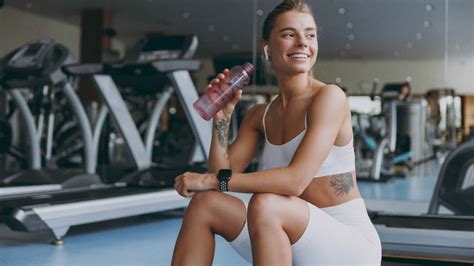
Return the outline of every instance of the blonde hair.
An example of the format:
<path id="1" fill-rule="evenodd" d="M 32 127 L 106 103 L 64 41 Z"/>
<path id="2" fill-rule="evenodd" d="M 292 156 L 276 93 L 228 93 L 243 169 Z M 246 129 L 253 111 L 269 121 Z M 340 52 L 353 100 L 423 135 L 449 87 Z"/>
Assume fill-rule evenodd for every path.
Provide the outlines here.
<path id="1" fill-rule="evenodd" d="M 286 12 L 290 11 L 294 11 L 306 13 L 310 14 L 316 20 L 313 12 L 310 6 L 303 1 L 305 0 L 284 0 L 269 13 L 265 19 L 263 25 L 262 34 L 262 38 L 267 41 L 269 39 L 271 31 L 273 28 L 276 20 L 278 16 Z"/>

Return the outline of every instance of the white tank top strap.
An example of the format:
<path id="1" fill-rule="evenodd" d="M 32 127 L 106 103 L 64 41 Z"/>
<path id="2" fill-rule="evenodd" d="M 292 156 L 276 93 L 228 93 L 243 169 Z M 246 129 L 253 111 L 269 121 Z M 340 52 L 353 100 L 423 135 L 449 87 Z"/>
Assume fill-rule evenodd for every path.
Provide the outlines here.
<path id="1" fill-rule="evenodd" d="M 269 108 L 271 104 L 272 104 L 274 100 L 273 100 L 269 102 L 266 107 L 263 115 L 262 120 L 264 132 L 265 138 L 267 138 L 266 128 L 265 121 L 266 116 Z"/>

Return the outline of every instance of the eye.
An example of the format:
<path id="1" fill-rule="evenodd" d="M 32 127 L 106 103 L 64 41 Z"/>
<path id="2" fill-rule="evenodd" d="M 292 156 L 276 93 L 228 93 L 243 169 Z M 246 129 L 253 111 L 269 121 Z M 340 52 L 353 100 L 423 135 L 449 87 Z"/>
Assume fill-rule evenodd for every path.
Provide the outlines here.
<path id="1" fill-rule="evenodd" d="M 311 39 L 312 39 L 316 38 L 316 34 L 314 33 L 306 35 L 306 38 Z"/>
<path id="2" fill-rule="evenodd" d="M 294 36 L 294 34 L 292 33 L 284 33 L 283 32 L 282 37 L 287 38 L 293 38 Z"/>

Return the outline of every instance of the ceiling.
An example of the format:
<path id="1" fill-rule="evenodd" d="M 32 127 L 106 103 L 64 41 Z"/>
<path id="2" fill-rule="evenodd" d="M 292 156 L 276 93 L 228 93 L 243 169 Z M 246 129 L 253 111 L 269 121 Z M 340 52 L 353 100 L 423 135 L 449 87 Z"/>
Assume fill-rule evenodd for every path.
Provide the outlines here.
<path id="1" fill-rule="evenodd" d="M 319 56 L 325 58 L 386 59 L 443 58 L 446 50 L 450 55 L 474 55 L 474 0 L 307 0 L 315 12 L 319 30 Z M 168 1 L 160 0 L 77 0 L 73 1 L 55 0 L 6 0 L 5 5 L 79 25 L 81 8 L 111 8 L 113 15 L 113 26 L 118 33 L 117 38 L 131 46 L 139 37 L 148 32 L 159 32 L 169 34 L 183 34 L 194 33 L 198 35 L 199 40 L 198 57 L 230 52 L 248 52 L 255 48 L 264 17 L 280 1 L 274 0 L 181 0 Z"/>

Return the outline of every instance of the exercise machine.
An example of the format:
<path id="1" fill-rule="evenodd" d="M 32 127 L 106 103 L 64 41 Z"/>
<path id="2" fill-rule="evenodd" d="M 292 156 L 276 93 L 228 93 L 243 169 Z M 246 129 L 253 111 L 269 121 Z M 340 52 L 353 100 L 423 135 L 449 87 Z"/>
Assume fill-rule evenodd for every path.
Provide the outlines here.
<path id="1" fill-rule="evenodd" d="M 472 265 L 474 261 L 474 161 L 474 142 L 471 141 L 460 145 L 448 155 L 441 168 L 436 185 L 427 214 L 417 215 L 409 215 L 393 214 L 386 212 L 368 212 L 381 238 L 384 260 L 390 261 L 431 264 L 442 263 L 447 263 L 463 265 Z M 453 214 L 445 214 L 440 212 L 441 205 Z"/>
<path id="2" fill-rule="evenodd" d="M 417 161 L 425 156 L 425 144 L 424 131 L 415 130 L 415 128 L 424 127 L 426 119 L 426 105 L 423 101 L 409 100 L 408 97 L 401 100 L 399 98 L 401 92 L 408 83 L 389 83 L 382 88 L 381 97 L 381 115 L 370 115 L 353 112 L 354 145 L 357 161 L 357 176 L 360 180 L 381 181 L 386 181 L 394 177 L 402 177 L 406 176 L 413 165 L 412 161 Z M 374 86 L 373 93 L 376 89 L 376 82 Z M 376 95 L 372 95 L 373 100 Z"/>
<path id="3" fill-rule="evenodd" d="M 0 196 L 20 193 L 24 193 L 66 188 L 96 185 L 101 184 L 100 178 L 95 172 L 96 160 L 92 150 L 92 137 L 90 133 L 90 126 L 85 111 L 73 89 L 60 69 L 65 64 L 70 64 L 74 62 L 73 57 L 65 47 L 57 43 L 52 39 L 45 39 L 29 43 L 6 55 L 1 61 L 3 75 L 1 83 L 2 87 L 11 97 L 15 103 L 18 111 L 26 128 L 26 135 L 29 141 L 29 169 L 20 171 L 3 177 L 0 189 Z M 49 117 L 47 132 L 47 140 L 51 149 L 51 139 L 53 120 L 53 113 L 48 114 L 37 112 L 37 122 L 28 101 L 21 91 L 25 89 L 33 93 L 49 95 L 55 91 L 62 91 L 70 104 L 79 124 L 85 146 L 84 150 L 86 159 L 83 169 L 47 169 L 42 166 L 41 141 L 45 119 L 45 115 Z"/>
<path id="4" fill-rule="evenodd" d="M 30 232 L 48 230 L 54 236 L 56 244 L 62 244 L 62 238 L 71 226 L 144 214 L 185 207 L 190 200 L 181 197 L 172 187 L 175 176 L 186 171 L 204 171 L 203 167 L 171 169 L 153 165 L 147 147 L 158 122 L 160 101 L 150 116 L 149 128 L 150 136 L 146 136 L 143 142 L 118 88 L 114 77 L 129 78 L 155 81 L 169 85 L 163 87 L 166 93 L 176 93 L 184 109 L 200 151 L 207 162 L 212 130 L 211 123 L 200 118 L 193 110 L 192 103 L 199 98 L 189 72 L 197 70 L 200 64 L 198 60 L 187 59 L 197 48 L 197 38 L 193 36 L 184 36 L 180 38 L 181 42 L 175 42 L 175 49 L 161 49 L 160 43 L 166 42 L 167 37 L 162 36 L 153 41 L 145 52 L 135 51 L 135 62 L 125 61 L 119 64 L 96 64 L 74 65 L 64 67 L 64 71 L 71 75 L 92 75 L 97 88 L 103 96 L 108 112 L 118 126 L 136 165 L 137 170 L 114 183 L 100 187 L 84 189 L 73 189 L 30 195 L 25 197 L 13 196 L 0 200 L 0 217 L 11 229 Z M 166 54 L 165 50 L 177 50 L 176 55 L 154 61 L 153 55 Z"/>

